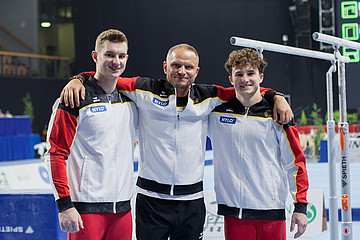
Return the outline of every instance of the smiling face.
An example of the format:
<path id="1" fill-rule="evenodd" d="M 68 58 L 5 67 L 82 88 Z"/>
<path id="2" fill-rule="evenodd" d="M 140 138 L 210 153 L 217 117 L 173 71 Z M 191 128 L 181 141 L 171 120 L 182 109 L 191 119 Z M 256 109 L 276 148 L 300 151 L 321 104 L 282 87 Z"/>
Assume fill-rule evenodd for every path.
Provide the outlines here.
<path id="1" fill-rule="evenodd" d="M 128 47 L 126 42 L 113 42 L 106 40 L 98 49 L 92 52 L 93 59 L 96 64 L 96 71 L 95 78 L 99 80 L 103 78 L 110 79 L 117 79 L 124 71 L 126 67 L 126 64 L 128 57 L 127 53 Z"/>
<path id="2" fill-rule="evenodd" d="M 245 107 L 249 107 L 261 100 L 260 88 L 260 84 L 263 80 L 263 73 L 267 65 L 267 63 L 255 50 L 247 48 L 243 48 L 245 49 L 232 51 L 229 55 L 228 59 L 225 64 L 225 67 L 230 76 L 229 77 L 231 84 L 235 87 L 236 97 Z"/>
<path id="3" fill-rule="evenodd" d="M 234 87 L 237 95 L 239 94 L 243 98 L 250 98 L 257 94 L 261 95 L 260 94 L 260 84 L 263 80 L 263 74 L 260 74 L 258 69 L 250 64 L 245 64 L 247 65 L 238 65 L 232 68 L 232 73 L 230 77 L 229 75 L 229 79 L 231 83 Z"/>
<path id="4" fill-rule="evenodd" d="M 198 57 L 195 52 L 189 49 L 183 47 L 179 47 L 172 50 L 168 55 L 166 60 L 163 64 L 164 72 L 167 77 L 167 79 L 170 83 L 177 91 L 181 95 L 186 95 L 192 84 L 195 80 L 197 76 L 199 70 L 198 63 Z"/>

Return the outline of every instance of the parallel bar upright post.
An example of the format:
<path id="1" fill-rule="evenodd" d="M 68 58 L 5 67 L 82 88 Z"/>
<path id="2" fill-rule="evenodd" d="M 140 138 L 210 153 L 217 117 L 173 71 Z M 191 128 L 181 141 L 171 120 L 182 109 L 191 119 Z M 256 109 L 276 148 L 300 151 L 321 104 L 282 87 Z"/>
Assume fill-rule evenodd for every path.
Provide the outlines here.
<path id="1" fill-rule="evenodd" d="M 343 240 L 352 240 L 353 229 L 352 226 L 351 200 L 350 189 L 350 167 L 348 149 L 349 151 L 349 127 L 347 121 L 346 104 L 345 63 L 341 61 L 338 61 L 338 74 L 339 96 L 339 110 L 340 114 L 339 127 L 339 132 L 341 151 L 341 192 L 342 196 L 341 205 L 341 214 L 342 218 L 341 227 L 341 234 Z M 336 53 L 339 55 L 341 53 Z"/>
<path id="2" fill-rule="evenodd" d="M 338 49 L 342 46 L 357 50 L 360 50 L 360 43 L 355 42 L 324 34 L 315 32 L 313 35 L 314 40 L 321 42 L 332 44 L 335 49 L 335 56 L 338 62 L 338 74 L 339 96 L 339 106 L 340 118 L 338 128 L 339 126 L 339 134 L 341 150 L 341 168 L 340 166 L 341 174 L 341 214 L 342 218 L 341 227 L 341 235 L 343 240 L 351 240 L 353 235 L 352 222 L 351 204 L 350 185 L 350 164 L 348 156 L 349 148 L 349 127 L 347 121 L 346 93 L 345 64 Z"/>
<path id="3" fill-rule="evenodd" d="M 327 106 L 328 118 L 327 122 L 328 148 L 328 161 L 329 167 L 328 165 L 329 175 L 329 210 L 330 232 L 330 240 L 338 240 L 338 208 L 337 204 L 336 181 L 336 157 L 335 159 L 336 154 L 335 127 L 335 122 L 333 118 L 333 94 L 332 73 L 335 72 L 335 63 L 329 69 L 326 75 L 327 97 Z"/>

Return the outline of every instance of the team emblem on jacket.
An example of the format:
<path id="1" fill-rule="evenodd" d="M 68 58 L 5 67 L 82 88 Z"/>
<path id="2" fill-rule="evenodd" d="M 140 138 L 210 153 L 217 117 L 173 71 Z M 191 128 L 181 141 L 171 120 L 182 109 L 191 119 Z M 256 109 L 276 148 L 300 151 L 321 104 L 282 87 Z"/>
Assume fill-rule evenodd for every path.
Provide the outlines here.
<path id="1" fill-rule="evenodd" d="M 274 116 L 273 115 L 272 110 L 268 109 L 270 110 L 266 110 L 264 113 L 264 115 L 266 118 Z"/>
<path id="2" fill-rule="evenodd" d="M 198 97 L 194 97 L 193 100 L 194 104 L 198 103 L 199 102 L 199 98 Z"/>
<path id="3" fill-rule="evenodd" d="M 221 116 L 220 117 L 219 121 L 222 123 L 231 124 L 235 124 L 236 122 L 236 118 Z"/>
<path id="4" fill-rule="evenodd" d="M 95 105 L 97 106 L 92 106 L 90 107 L 90 111 L 93 113 L 103 112 L 107 111 L 107 109 L 105 105 Z"/>

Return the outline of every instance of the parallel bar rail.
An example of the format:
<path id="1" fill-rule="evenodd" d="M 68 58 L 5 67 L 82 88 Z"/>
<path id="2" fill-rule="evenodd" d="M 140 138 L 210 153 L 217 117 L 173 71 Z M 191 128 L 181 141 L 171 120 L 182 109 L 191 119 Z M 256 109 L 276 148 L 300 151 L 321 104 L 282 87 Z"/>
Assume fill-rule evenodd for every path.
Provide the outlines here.
<path id="1" fill-rule="evenodd" d="M 337 48 L 338 48 L 341 46 L 357 50 L 360 50 L 360 43 L 344 39 L 321 33 L 315 32 L 312 34 L 314 40 L 317 41 L 330 44 Z"/>
<path id="2" fill-rule="evenodd" d="M 271 43 L 243 38 L 237 37 L 231 37 L 229 42 L 233 45 L 254 48 L 260 50 L 264 50 L 281 53 L 300 56 L 319 59 L 332 61 L 336 61 L 336 59 L 334 55 L 333 54 L 316 51 L 294 47 Z M 350 59 L 351 58 L 342 56 L 340 60 L 346 63 L 350 63 Z"/>

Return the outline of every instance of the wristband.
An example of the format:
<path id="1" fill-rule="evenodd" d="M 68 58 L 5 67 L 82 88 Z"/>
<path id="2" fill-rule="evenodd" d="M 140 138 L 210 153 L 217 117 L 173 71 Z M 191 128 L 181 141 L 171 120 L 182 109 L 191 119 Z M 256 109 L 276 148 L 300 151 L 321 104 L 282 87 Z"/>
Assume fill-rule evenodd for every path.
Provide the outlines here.
<path id="1" fill-rule="evenodd" d="M 307 203 L 294 203 L 295 206 L 294 211 L 295 212 L 297 212 L 306 214 L 307 212 Z"/>
<path id="2" fill-rule="evenodd" d="M 56 199 L 57 208 L 58 206 L 58 211 L 61 212 L 70 208 L 74 207 L 74 206 L 71 200 L 70 196 L 66 196 L 68 197 L 61 198 L 57 200 Z"/>
<path id="3" fill-rule="evenodd" d="M 70 81 L 74 79 L 76 79 L 80 80 L 83 85 L 84 81 L 84 78 L 82 76 L 78 75 L 74 76 L 73 76 L 69 78 L 69 82 Z"/>
<path id="4" fill-rule="evenodd" d="M 280 96 L 285 97 L 285 95 L 283 93 L 275 91 L 275 95 L 276 95 Z"/>

